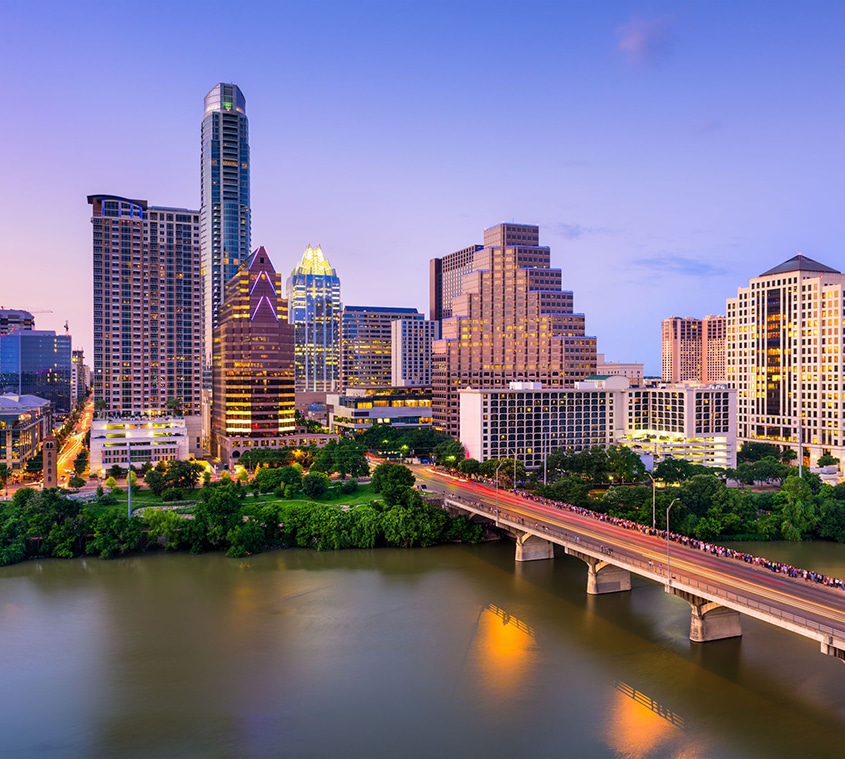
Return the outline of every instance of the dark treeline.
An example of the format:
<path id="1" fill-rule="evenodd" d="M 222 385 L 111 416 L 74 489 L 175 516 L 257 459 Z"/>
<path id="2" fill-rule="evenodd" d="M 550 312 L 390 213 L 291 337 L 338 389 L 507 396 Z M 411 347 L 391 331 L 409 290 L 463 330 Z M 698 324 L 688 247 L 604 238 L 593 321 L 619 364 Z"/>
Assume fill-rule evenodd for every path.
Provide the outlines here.
<path id="1" fill-rule="evenodd" d="M 413 475 L 404 465 L 382 464 L 373 474 L 373 488 L 381 497 L 365 505 L 349 506 L 328 503 L 272 501 L 267 502 L 247 497 L 250 489 L 257 493 L 262 488 L 225 478 L 218 482 L 207 482 L 195 492 L 197 499 L 188 516 L 169 509 L 146 508 L 143 515 L 128 517 L 124 509 L 98 506 L 92 509 L 55 491 L 18 490 L 11 501 L 0 503 L 0 566 L 35 557 L 69 558 L 88 554 L 108 558 L 158 547 L 192 552 L 225 551 L 230 557 L 242 557 L 273 548 L 297 546 L 318 549 L 430 546 L 447 541 L 479 542 L 483 536 L 483 528 L 462 517 L 452 519 L 441 509 L 429 503 L 413 487 Z M 314 472 L 301 478 L 300 487 L 311 477 L 328 482 L 326 474 Z M 274 471 L 296 470 L 292 465 Z M 299 489 L 288 491 L 289 495 L 299 494 Z"/>

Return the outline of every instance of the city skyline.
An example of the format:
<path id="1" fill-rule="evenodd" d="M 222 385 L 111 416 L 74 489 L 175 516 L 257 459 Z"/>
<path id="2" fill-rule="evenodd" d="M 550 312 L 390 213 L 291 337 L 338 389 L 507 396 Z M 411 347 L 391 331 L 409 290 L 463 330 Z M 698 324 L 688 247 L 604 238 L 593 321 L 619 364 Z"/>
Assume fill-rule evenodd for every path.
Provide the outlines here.
<path id="1" fill-rule="evenodd" d="M 532 3 L 518 13 L 514 5 L 489 3 L 409 7 L 370 2 L 351 8 L 341 3 L 283 4 L 271 9 L 245 3 L 236 10 L 250 54 L 226 57 L 208 42 L 221 4 L 167 6 L 167 25 L 138 17 L 128 8 L 46 3 L 0 10 L 7 41 L 0 55 L 17 115 L 5 125 L 12 149 L 0 158 L 4 177 L 1 224 L 5 261 L 15 260 L 15 274 L 0 285 L 0 306 L 35 312 L 36 328 L 61 331 L 67 319 L 75 347 L 93 355 L 89 194 L 111 193 L 189 209 L 200 207 L 199 136 L 203 96 L 218 82 L 236 82 L 250 103 L 252 248 L 265 244 L 282 272 L 294 267 L 306 243 L 323 244 L 344 283 L 344 302 L 428 310 L 428 261 L 481 242 L 477 232 L 503 221 L 537 224 L 586 324 L 608 361 L 641 362 L 652 376 L 660 371 L 660 323 L 665 317 L 719 314 L 740 285 L 798 253 L 845 269 L 838 245 L 845 232 L 838 210 L 843 159 L 836 149 L 845 111 L 835 99 L 845 62 L 836 34 L 845 10 L 830 2 L 803 8 L 754 3 L 718 10 L 702 3 L 609 3 L 587 10 L 574 3 Z"/>

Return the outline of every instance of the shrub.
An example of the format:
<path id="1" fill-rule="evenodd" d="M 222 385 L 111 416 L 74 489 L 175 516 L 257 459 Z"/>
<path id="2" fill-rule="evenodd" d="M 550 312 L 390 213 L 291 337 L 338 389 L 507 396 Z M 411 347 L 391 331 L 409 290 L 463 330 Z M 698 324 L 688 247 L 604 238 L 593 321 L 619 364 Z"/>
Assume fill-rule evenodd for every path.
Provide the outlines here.
<path id="1" fill-rule="evenodd" d="M 183 500 L 183 493 L 180 489 L 176 488 L 168 488 L 164 490 L 161 496 L 163 501 L 168 502 L 180 501 Z"/>

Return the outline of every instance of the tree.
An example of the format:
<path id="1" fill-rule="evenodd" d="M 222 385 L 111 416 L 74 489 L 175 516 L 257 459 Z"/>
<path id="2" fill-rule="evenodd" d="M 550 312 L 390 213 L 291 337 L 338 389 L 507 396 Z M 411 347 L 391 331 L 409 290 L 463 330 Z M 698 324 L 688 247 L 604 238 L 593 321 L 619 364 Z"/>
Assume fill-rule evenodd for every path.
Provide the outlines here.
<path id="1" fill-rule="evenodd" d="M 754 463 L 767 456 L 780 460 L 781 456 L 781 452 L 777 445 L 766 443 L 750 441 L 743 443 L 737 455 L 737 459 L 738 463 Z"/>
<path id="2" fill-rule="evenodd" d="M 481 465 L 479 461 L 473 458 L 465 458 L 459 462 L 457 468 L 460 473 L 472 478 L 477 477 L 480 473 L 481 469 Z"/>
<path id="3" fill-rule="evenodd" d="M 817 464 L 819 467 L 836 466 L 840 463 L 840 460 L 829 453 L 826 453 L 818 458 Z"/>
<path id="4" fill-rule="evenodd" d="M 627 446 L 608 446 L 607 453 L 608 470 L 613 479 L 622 483 L 640 481 L 645 475 L 645 467 L 639 456 Z"/>
<path id="5" fill-rule="evenodd" d="M 83 449 L 77 456 L 74 461 L 73 467 L 76 474 L 78 475 L 82 475 L 88 467 L 89 461 L 89 455 L 88 451 Z"/>
<path id="6" fill-rule="evenodd" d="M 148 538 L 150 542 L 159 542 L 167 549 L 173 550 L 179 548 L 180 542 L 180 531 L 185 522 L 181 517 L 172 510 L 162 509 L 150 509 L 145 512 L 144 518 L 148 527 Z"/>
<path id="7" fill-rule="evenodd" d="M 405 503 L 397 503 L 381 515 L 385 539 L 389 544 L 405 547 L 421 546 L 425 547 L 437 544 L 441 539 L 448 522 L 448 517 L 443 510 L 426 502 L 416 491 L 410 490 Z"/>
<path id="8" fill-rule="evenodd" d="M 30 474 L 37 474 L 42 472 L 43 468 L 43 456 L 42 451 L 39 450 L 36 454 L 31 457 L 26 463 L 25 467 L 25 471 Z"/>
<path id="9" fill-rule="evenodd" d="M 369 465 L 366 458 L 366 450 L 364 446 L 352 439 L 341 439 L 337 441 L 332 440 L 316 452 L 311 470 L 330 474 L 336 472 L 344 479 L 347 475 L 356 476 L 366 476 L 369 472 Z"/>
<path id="10" fill-rule="evenodd" d="M 440 443 L 435 446 L 432 453 L 436 462 L 440 465 L 450 468 L 455 468 L 460 461 L 465 457 L 465 450 L 463 444 L 451 438 Z"/>
<path id="11" fill-rule="evenodd" d="M 790 476 L 785 479 L 780 491 L 775 498 L 775 504 L 779 506 L 782 518 L 781 533 L 786 540 L 799 541 L 809 534 L 816 524 L 817 518 L 812 490 L 808 482 L 796 474 Z"/>
<path id="12" fill-rule="evenodd" d="M 175 460 L 170 462 L 165 475 L 165 479 L 169 486 L 183 490 L 194 490 L 200 479 L 204 468 L 199 462 L 193 461 L 183 461 Z"/>
<path id="13" fill-rule="evenodd" d="M 183 399 L 180 397 L 171 397 L 166 400 L 166 406 L 171 414 L 171 415 L 176 416 L 182 416 Z"/>
<path id="14" fill-rule="evenodd" d="M 654 468 L 653 476 L 657 479 L 669 483 L 679 483 L 689 479 L 696 474 L 701 474 L 708 473 L 707 467 L 694 464 L 686 459 L 676 458 L 670 456 L 660 461 Z"/>
<path id="15" fill-rule="evenodd" d="M 317 499 L 323 498 L 328 492 L 330 487 L 330 480 L 323 472 L 311 472 L 302 478 L 302 488 L 303 492 L 307 497 Z"/>
<path id="16" fill-rule="evenodd" d="M 391 505 L 401 502 L 407 490 L 412 489 L 416 479 L 410 469 L 402 464 L 384 463 L 375 468 L 371 482 L 374 491 L 382 496 L 386 504 Z"/>
<path id="17" fill-rule="evenodd" d="M 144 475 L 144 481 L 155 496 L 159 498 L 168 487 L 167 482 L 163 474 L 157 469 L 152 469 Z"/>
<path id="18" fill-rule="evenodd" d="M 94 524 L 94 536 L 87 546 L 86 551 L 91 554 L 98 553 L 100 558 L 108 559 L 134 551 L 140 546 L 142 535 L 140 520 L 134 516 L 130 518 L 120 509 L 107 509 L 98 516 Z"/>

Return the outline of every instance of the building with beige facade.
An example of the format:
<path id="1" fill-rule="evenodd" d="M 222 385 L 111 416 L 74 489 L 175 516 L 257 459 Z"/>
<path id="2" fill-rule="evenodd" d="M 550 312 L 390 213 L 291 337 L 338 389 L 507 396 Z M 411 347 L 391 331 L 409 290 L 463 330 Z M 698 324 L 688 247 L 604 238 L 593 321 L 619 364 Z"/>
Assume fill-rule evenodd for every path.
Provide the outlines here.
<path id="1" fill-rule="evenodd" d="M 395 320 L 391 323 L 391 386 L 396 387 L 431 387 L 432 377 L 431 358 L 433 341 L 440 338 L 440 322 L 415 318 Z"/>
<path id="2" fill-rule="evenodd" d="M 818 458 L 826 453 L 845 460 L 845 376 L 843 372 L 843 341 L 845 337 L 845 274 L 800 254 L 754 278 L 727 301 L 726 365 L 728 383 L 737 390 L 738 440 L 771 443 L 797 451 L 804 465 L 815 465 Z"/>
<path id="3" fill-rule="evenodd" d="M 511 381 L 537 381 L 551 387 L 572 387 L 574 383 L 594 373 L 596 365 L 596 338 L 585 335 L 585 315 L 573 312 L 573 292 L 563 290 L 561 270 L 550 266 L 550 248 L 539 245 L 538 226 L 506 223 L 489 228 L 484 232 L 484 246 L 473 253 L 472 269 L 461 276 L 461 294 L 452 299 L 452 316 L 442 320 L 441 339 L 433 342 L 432 374 L 434 426 L 457 438 L 461 435 L 459 393 L 464 387 L 488 388 L 507 388 Z"/>
<path id="4" fill-rule="evenodd" d="M 539 469 L 550 452 L 559 449 L 579 451 L 595 446 L 625 445 L 650 458 L 683 458 L 702 465 L 716 467 L 736 467 L 735 392 L 726 386 L 679 385 L 656 388 L 630 388 L 626 377 L 595 375 L 569 389 L 543 387 L 541 383 L 513 382 L 508 388 L 486 389 L 465 389 L 460 391 L 462 441 L 469 457 L 482 461 L 492 458 L 516 457 L 529 469 Z"/>
<path id="5" fill-rule="evenodd" d="M 709 315 L 701 319 L 690 317 L 670 317 L 662 321 L 662 381 L 670 383 L 687 382 L 720 383 L 726 381 L 725 366 L 725 336 L 726 322 L 724 316 Z"/>
<path id="6" fill-rule="evenodd" d="M 609 376 L 620 376 L 628 378 L 630 386 L 639 386 L 643 384 L 644 378 L 644 365 L 641 363 L 627 363 L 606 361 L 604 353 L 597 353 L 596 375 Z"/>

